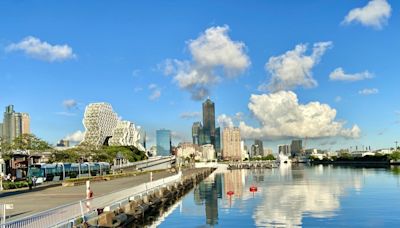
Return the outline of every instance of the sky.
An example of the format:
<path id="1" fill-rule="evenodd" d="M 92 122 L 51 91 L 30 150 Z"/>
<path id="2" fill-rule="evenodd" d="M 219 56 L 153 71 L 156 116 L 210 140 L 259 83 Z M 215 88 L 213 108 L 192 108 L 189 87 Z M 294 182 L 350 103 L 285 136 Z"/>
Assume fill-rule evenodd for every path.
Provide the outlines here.
<path id="1" fill-rule="evenodd" d="M 201 103 L 208 97 L 216 103 L 217 126 L 238 126 L 248 145 L 257 137 L 275 151 L 278 144 L 288 143 L 295 138 L 304 139 L 307 148 L 315 147 L 329 149 L 370 146 L 374 149 L 394 147 L 396 140 L 400 140 L 400 104 L 396 101 L 400 98 L 398 58 L 400 51 L 400 2 L 392 0 L 356 0 L 352 1 L 320 0 L 300 1 L 294 0 L 242 1 L 86 1 L 0 1 L 0 108 L 13 103 L 16 111 L 29 113 L 31 117 L 31 132 L 53 144 L 62 139 L 81 140 L 84 129 L 82 122 L 85 106 L 93 102 L 108 102 L 122 119 L 132 121 L 147 132 L 149 144 L 154 144 L 156 129 L 166 128 L 173 132 L 173 142 L 191 141 L 191 123 L 201 120 Z"/>

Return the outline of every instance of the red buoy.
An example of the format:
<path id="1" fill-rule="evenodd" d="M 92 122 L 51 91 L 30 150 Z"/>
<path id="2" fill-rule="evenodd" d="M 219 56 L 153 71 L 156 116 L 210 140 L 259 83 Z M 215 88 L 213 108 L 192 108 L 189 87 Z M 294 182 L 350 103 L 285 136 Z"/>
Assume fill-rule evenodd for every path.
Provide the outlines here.
<path id="1" fill-rule="evenodd" d="M 227 194 L 228 195 L 230 196 L 234 195 L 234 192 L 232 191 L 228 191 Z"/>
<path id="2" fill-rule="evenodd" d="M 253 193 L 253 197 L 254 197 L 254 193 L 258 191 L 256 190 L 258 190 L 256 186 L 252 185 L 249 190 L 251 190 L 249 191 Z"/>
<path id="3" fill-rule="evenodd" d="M 249 190 L 251 191 L 249 192 L 254 192 L 252 193 L 257 192 L 257 190 L 258 190 L 256 186 L 251 186 Z"/>

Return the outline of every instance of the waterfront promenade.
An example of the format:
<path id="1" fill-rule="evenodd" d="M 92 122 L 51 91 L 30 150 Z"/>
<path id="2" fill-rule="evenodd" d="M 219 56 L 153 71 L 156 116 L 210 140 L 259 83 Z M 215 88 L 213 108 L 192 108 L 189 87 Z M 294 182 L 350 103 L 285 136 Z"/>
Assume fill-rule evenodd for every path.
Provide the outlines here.
<path id="1" fill-rule="evenodd" d="M 0 193 L 0 203 L 10 203 L 14 204 L 14 210 L 7 210 L 7 220 L 13 220 L 46 210 L 70 203 L 78 201 L 85 198 L 86 194 L 85 189 L 85 185 L 79 185 L 81 186 L 65 187 L 58 186 L 36 191 L 19 193 L 3 197 Z M 91 183 L 91 188 L 94 193 L 94 197 L 107 194 L 116 191 L 136 186 L 149 181 L 149 173 L 145 173 L 145 174 L 117 179 L 109 181 L 97 182 Z M 175 174 L 167 171 L 163 171 L 161 172 L 153 173 L 153 180 L 156 180 L 170 176 Z M 196 169 L 183 170 L 183 176 L 191 175 Z"/>

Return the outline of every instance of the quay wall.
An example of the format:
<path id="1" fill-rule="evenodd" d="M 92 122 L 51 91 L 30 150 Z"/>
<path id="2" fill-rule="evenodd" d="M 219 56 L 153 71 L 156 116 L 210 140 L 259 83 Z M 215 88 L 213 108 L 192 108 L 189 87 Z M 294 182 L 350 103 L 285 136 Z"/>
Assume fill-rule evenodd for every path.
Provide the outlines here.
<path id="1" fill-rule="evenodd" d="M 198 183 L 210 175 L 216 168 L 201 168 L 189 175 L 184 176 L 178 181 L 174 183 L 153 191 L 133 197 L 131 197 L 125 202 L 116 204 L 106 207 L 101 211 L 90 216 L 86 216 L 80 224 L 76 224 L 75 227 L 85 228 L 88 227 L 141 227 L 152 222 L 164 211 L 171 206 L 194 187 Z"/>

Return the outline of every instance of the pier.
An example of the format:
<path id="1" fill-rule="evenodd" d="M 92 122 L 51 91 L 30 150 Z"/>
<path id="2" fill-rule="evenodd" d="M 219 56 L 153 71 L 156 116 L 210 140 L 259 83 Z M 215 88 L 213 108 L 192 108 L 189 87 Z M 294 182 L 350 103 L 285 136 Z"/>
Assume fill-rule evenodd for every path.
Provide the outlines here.
<path id="1" fill-rule="evenodd" d="M 276 167 L 277 167 L 276 163 L 274 160 L 270 160 L 268 161 L 252 161 L 234 162 L 230 162 L 228 165 L 228 169 L 232 170 L 233 169 L 250 169 L 265 168 L 270 169 Z"/>
<path id="2" fill-rule="evenodd" d="M 118 224 L 122 224 L 117 221 L 129 222 L 139 218 L 135 216 L 139 210 L 142 213 L 141 222 L 145 222 L 149 215 L 154 214 L 157 203 L 162 203 L 162 208 L 166 207 L 180 196 L 189 189 L 199 180 L 209 175 L 214 170 L 209 168 L 204 168 L 200 169 L 188 169 L 179 174 L 170 173 L 166 171 L 153 174 L 153 181 L 149 181 L 150 176 L 147 174 L 102 182 L 93 183 L 91 186 L 94 192 L 94 198 L 89 199 L 85 199 L 85 186 L 63 187 L 56 187 L 24 193 L 15 193 L 2 196 L 0 201 L 3 203 L 14 203 L 14 209 L 7 212 L 7 219 L 4 227 L 82 227 L 86 224 Z M 127 211 L 128 203 L 131 211 Z M 124 215 L 120 213 L 124 211 Z M 113 212 L 115 216 L 111 216 Z"/>

